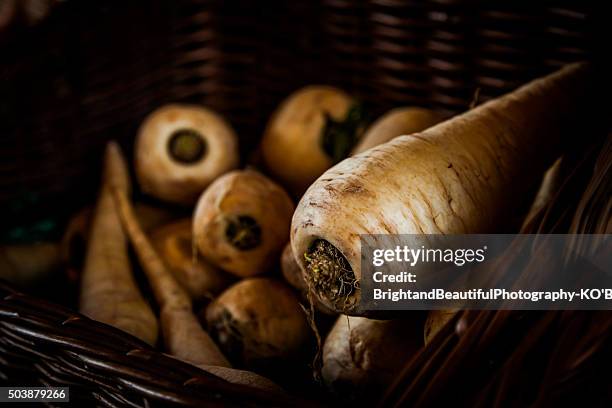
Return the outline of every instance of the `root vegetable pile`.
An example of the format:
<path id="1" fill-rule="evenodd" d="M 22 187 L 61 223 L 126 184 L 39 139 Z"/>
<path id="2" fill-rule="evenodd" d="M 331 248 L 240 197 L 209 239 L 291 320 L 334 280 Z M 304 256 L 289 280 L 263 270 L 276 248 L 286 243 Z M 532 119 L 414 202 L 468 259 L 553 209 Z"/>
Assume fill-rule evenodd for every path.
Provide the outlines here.
<path id="1" fill-rule="evenodd" d="M 260 173 L 252 170 L 233 171 L 219 178 L 207 188 L 199 200 L 194 213 L 193 226 L 193 233 L 196 245 L 202 255 L 213 264 L 226 271 L 240 277 L 252 276 L 266 272 L 277 260 L 289 237 L 289 227 L 294 205 L 287 193 L 279 186 Z"/>
<path id="2" fill-rule="evenodd" d="M 206 108 L 190 105 L 167 105 L 151 113 L 144 121 L 139 131 L 135 148 L 135 168 L 138 180 L 143 191 L 163 200 L 175 203 L 190 205 L 194 203 L 206 186 L 220 175 L 237 167 L 239 162 L 237 138 L 230 125 L 219 115 Z"/>
<path id="3" fill-rule="evenodd" d="M 0 265 L 17 278 L 30 276 L 11 268 L 16 264 L 37 271 L 63 260 L 76 280 L 81 275 L 80 309 L 83 314 L 126 331 L 180 359 L 228 381 L 273 393 L 284 391 L 261 373 L 284 385 L 302 389 L 303 376 L 314 377 L 318 393 L 332 391 L 342 400 L 364 405 L 376 402 L 409 361 L 417 361 L 429 348 L 443 346 L 444 335 L 452 331 L 461 337 L 469 322 L 453 311 L 410 312 L 401 316 L 369 313 L 360 309 L 361 257 L 360 238 L 361 234 L 457 234 L 506 232 L 523 220 L 523 230 L 533 229 L 559 195 L 560 161 L 548 170 L 528 217 L 519 201 L 532 197 L 544 171 L 560 156 L 566 164 L 569 141 L 580 127 L 591 120 L 589 66 L 576 63 L 440 124 L 438 113 L 417 107 L 393 108 L 366 128 L 369 119 L 363 106 L 345 92 L 329 86 L 309 86 L 294 92 L 279 106 L 270 119 L 258 149 L 262 170 L 239 169 L 238 142 L 230 124 L 209 109 L 190 105 L 168 105 L 155 110 L 142 123 L 135 142 L 134 168 L 143 196 L 133 205 L 128 170 L 117 143 L 110 142 L 105 152 L 103 179 L 95 208 L 85 208 L 70 221 L 61 244 L 35 248 L 42 256 L 24 260 L 22 248 L 0 248 Z M 134 278 L 128 252 L 130 242 L 143 273 Z M 158 305 L 159 319 L 141 293 L 137 280 Z M 301 199 L 296 209 L 290 194 Z M 147 195 L 157 198 L 151 207 Z M 163 342 L 156 341 L 161 328 Z M 373 316 L 396 320 L 373 320 Z"/>
<path id="4" fill-rule="evenodd" d="M 350 314 L 358 313 L 360 269 L 360 234 L 380 234 L 483 233 L 497 231 L 513 211 L 514 198 L 523 195 L 538 181 L 538 177 L 559 154 L 567 130 L 588 119 L 584 102 L 588 100 L 588 66 L 574 64 L 546 77 L 534 81 L 503 97 L 496 99 L 420 133 L 399 137 L 387 143 L 345 160 L 323 174 L 308 190 L 300 201 L 292 221 L 291 240 L 294 253 L 320 300 L 331 309 Z"/>
<path id="5" fill-rule="evenodd" d="M 132 206 L 125 192 L 119 188 L 114 187 L 113 192 L 117 207 L 119 211 L 121 222 L 127 233 L 150 284 L 160 309 L 160 319 L 164 342 L 170 353 L 180 359 L 195 365 L 202 364 L 226 367 L 231 366 L 208 335 L 202 328 L 193 312 L 191 300 L 188 294 L 178 283 L 170 273 L 136 220 Z"/>

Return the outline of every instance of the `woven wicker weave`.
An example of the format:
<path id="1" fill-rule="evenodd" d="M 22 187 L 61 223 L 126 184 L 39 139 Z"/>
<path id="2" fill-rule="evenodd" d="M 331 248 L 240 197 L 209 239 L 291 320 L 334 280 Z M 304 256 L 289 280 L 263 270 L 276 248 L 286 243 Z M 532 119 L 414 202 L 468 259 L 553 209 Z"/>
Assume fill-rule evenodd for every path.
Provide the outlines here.
<path id="1" fill-rule="evenodd" d="M 95 403 L 105 406 L 165 406 L 171 404 L 194 406 L 276 406 L 303 405 L 299 401 L 229 383 L 197 368 L 161 354 L 134 337 L 111 327 L 91 320 L 68 309 L 17 293 L 4 284 L 0 284 L 0 378 L 13 385 L 49 385 L 70 387 L 70 401 L 76 406 L 89 406 Z"/>
<path id="2" fill-rule="evenodd" d="M 238 132 L 244 154 L 256 146 L 266 120 L 276 105 L 290 92 L 308 83 L 326 83 L 339 86 L 365 100 L 376 115 L 397 105 L 420 105 L 434 108 L 447 115 L 466 110 L 475 99 L 480 102 L 506 92 L 529 79 L 552 70 L 570 61 L 593 58 L 592 5 L 588 2 L 498 2 L 446 0 L 333 0 L 293 1 L 151 0 L 82 2 L 71 0 L 61 3 L 43 23 L 0 37 L 0 127 L 0 201 L 3 207 L 0 225 L 5 229 L 50 216 L 60 219 L 85 202 L 91 202 L 96 190 L 102 149 L 107 139 L 119 139 L 129 153 L 138 125 L 147 113 L 167 101 L 202 103 L 226 115 Z M 160 354 L 125 334 L 52 305 L 0 288 L 0 376 L 12 383 L 28 382 L 74 385 L 74 401 L 96 401 L 105 406 L 146 406 L 174 402 L 186 405 L 212 406 L 216 403 L 243 405 L 247 392 Z M 252 405 L 270 403 L 266 396 L 253 394 Z"/>

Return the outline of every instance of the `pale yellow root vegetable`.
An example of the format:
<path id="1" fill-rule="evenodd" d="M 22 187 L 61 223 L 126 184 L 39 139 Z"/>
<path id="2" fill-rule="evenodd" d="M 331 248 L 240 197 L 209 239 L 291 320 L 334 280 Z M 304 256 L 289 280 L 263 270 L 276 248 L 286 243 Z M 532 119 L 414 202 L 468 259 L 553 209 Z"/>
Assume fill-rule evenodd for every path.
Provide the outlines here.
<path id="1" fill-rule="evenodd" d="M 431 310 L 428 314 L 427 318 L 425 322 L 424 331 L 424 341 L 427 345 L 435 336 L 446 324 L 449 320 L 450 321 L 458 311 L 450 310 Z"/>
<path id="2" fill-rule="evenodd" d="M 422 346 L 421 324 L 410 324 L 405 320 L 373 320 L 362 317 L 349 317 L 341 314 L 326 338 L 323 349 L 323 364 L 321 373 L 325 385 L 339 395 L 346 399 L 356 399 L 372 401 L 376 401 L 381 394 L 396 377 L 402 368 L 418 351 Z M 422 323 L 420 316 L 417 323 Z"/>
<path id="3" fill-rule="evenodd" d="M 151 233 L 150 238 L 154 247 L 176 279 L 189 293 L 193 300 L 211 299 L 231 284 L 235 279 L 213 266 L 200 257 L 194 256 L 194 250 L 192 240 L 192 218 L 186 218 L 156 229 Z"/>
<path id="4" fill-rule="evenodd" d="M 111 186 L 125 195 L 130 189 L 127 168 L 119 147 L 115 142 L 110 142 L 106 147 L 102 185 L 91 223 L 91 230 L 85 258 L 84 268 L 81 279 L 80 300 L 80 312 L 93 319 L 111 325 L 129 333 L 152 345 L 156 343 L 158 332 L 157 320 L 150 307 L 143 298 L 134 280 L 128 256 L 127 239 L 122 229 L 112 196 Z"/>
<path id="5" fill-rule="evenodd" d="M 253 170 L 243 170 L 228 173 L 213 182 L 202 195 L 195 209 L 193 220 L 193 232 L 196 245 L 200 252 L 208 261 L 222 269 L 237 276 L 246 277 L 264 273 L 276 262 L 289 237 L 289 228 L 294 205 L 287 193 L 279 186 L 260 173 Z"/>
<path id="6" fill-rule="evenodd" d="M 300 196 L 313 181 L 336 162 L 347 156 L 362 130 L 360 113 L 356 101 L 340 89 L 328 86 L 308 86 L 293 93 L 279 106 L 268 122 L 262 141 L 261 147 L 264 161 L 269 172 L 296 196 Z"/>
<path id="7" fill-rule="evenodd" d="M 265 377 L 250 371 L 232 368 L 207 365 L 198 365 L 199 368 L 216 376 L 233 383 L 247 386 L 264 391 L 276 393 L 284 393 L 284 390 L 279 386 L 269 379 Z"/>
<path id="8" fill-rule="evenodd" d="M 219 115 L 206 108 L 192 105 L 167 105 L 156 110 L 145 119 L 137 136 L 135 148 L 135 170 L 141 189 L 145 192 L 163 200 L 175 203 L 189 205 L 193 204 L 205 188 L 220 175 L 237 167 L 239 163 L 238 143 L 236 135 L 230 125 Z"/>
<path id="9" fill-rule="evenodd" d="M 378 145 L 385 143 L 398 136 L 416 133 L 424 130 L 440 122 L 441 120 L 440 116 L 431 110 L 415 107 L 404 107 L 393 109 L 383 115 L 367 128 L 365 133 L 359 142 L 352 151 L 351 155 L 356 155 Z"/>
<path id="10" fill-rule="evenodd" d="M 536 184 L 538 176 L 558 157 L 565 134 L 579 123 L 592 123 L 587 106 L 594 99 L 590 94 L 588 65 L 574 64 L 546 77 L 534 81 L 507 95 L 491 101 L 420 133 L 400 137 L 343 161 L 322 175 L 303 196 L 293 217 L 291 233 L 292 248 L 315 293 L 325 305 L 337 311 L 352 314 L 356 313 L 360 296 L 359 281 L 361 277 L 360 234 L 423 234 L 484 233 L 498 231 L 515 212 L 516 198 L 522 196 Z"/>
<path id="11" fill-rule="evenodd" d="M 303 300 L 309 302 L 308 296 L 309 292 L 307 283 L 299 266 L 293 255 L 290 243 L 288 243 L 285 247 L 281 256 L 281 272 L 286 281 L 301 294 Z M 319 311 L 326 314 L 335 314 L 335 312 L 331 310 L 321 303 L 317 298 L 313 298 L 314 307 Z"/>
<path id="12" fill-rule="evenodd" d="M 229 367 L 229 363 L 209 336 L 202 328 L 193 312 L 191 300 L 186 290 L 181 287 L 155 250 L 140 226 L 135 216 L 134 211 L 125 191 L 115 187 L 113 191 L 121 222 L 129 237 L 141 265 L 146 275 L 160 309 L 160 318 L 164 343 L 168 351 L 179 359 L 194 365 L 209 365 Z"/>
<path id="13" fill-rule="evenodd" d="M 88 206 L 80 210 L 70 218 L 65 229 L 60 245 L 60 251 L 61 259 L 64 265 L 68 270 L 69 279 L 78 279 L 81 273 L 85 250 L 88 242 L 93 208 Z M 134 206 L 136 215 L 140 224 L 145 232 L 146 232 L 177 219 L 179 217 L 172 211 L 152 204 L 138 202 Z"/>
<path id="14" fill-rule="evenodd" d="M 295 357 L 310 339 L 310 331 L 305 314 L 292 290 L 283 283 L 270 278 L 249 278 L 241 281 L 230 287 L 211 303 L 206 310 L 206 319 L 210 332 L 227 354 L 249 366 L 256 366 L 263 361 Z"/>
<path id="15" fill-rule="evenodd" d="M 554 196 L 560 186 L 561 181 L 561 157 L 554 162 L 554 163 L 544 174 L 541 184 L 537 192 L 533 202 L 523 223 L 521 230 L 527 229 L 530 224 L 535 221 L 533 220 Z"/>
<path id="16" fill-rule="evenodd" d="M 59 270 L 60 262 L 60 245 L 53 242 L 43 242 L 31 244 L 20 244 L 4 245 L 0 246 L 0 278 L 12 283 L 22 288 L 25 288 L 45 280 L 55 271 Z"/>

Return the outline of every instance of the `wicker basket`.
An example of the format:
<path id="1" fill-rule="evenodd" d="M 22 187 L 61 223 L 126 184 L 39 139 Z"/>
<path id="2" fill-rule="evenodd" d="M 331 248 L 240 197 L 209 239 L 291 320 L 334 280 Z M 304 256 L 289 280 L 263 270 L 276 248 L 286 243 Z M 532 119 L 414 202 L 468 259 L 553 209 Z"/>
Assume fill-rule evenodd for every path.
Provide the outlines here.
<path id="1" fill-rule="evenodd" d="M 158 0 L 81 2 L 71 0 L 61 3 L 46 20 L 33 27 L 17 29 L 0 37 L 2 68 L 0 112 L 1 133 L 0 200 L 3 204 L 2 230 L 50 219 L 57 225 L 78 206 L 93 199 L 103 145 L 110 138 L 119 139 L 129 153 L 138 124 L 149 111 L 166 102 L 177 101 L 205 104 L 227 116 L 239 133 L 243 154 L 254 148 L 271 111 L 290 91 L 309 83 L 327 83 L 342 87 L 366 101 L 376 114 L 398 105 L 426 105 L 450 115 L 505 92 L 529 79 L 548 72 L 568 62 L 594 58 L 593 5 L 583 2 L 498 2 L 443 0 L 341 0 L 285 1 Z M 185 405 L 244 404 L 246 392 L 180 362 L 167 358 L 123 333 L 53 305 L 18 294 L 2 286 L 0 305 L 0 376 L 9 383 L 24 381 L 55 385 L 70 385 L 76 401 L 92 401 L 105 406 L 148 406 L 173 402 Z M 270 396 L 254 394 L 247 400 L 254 404 L 287 403 Z"/>

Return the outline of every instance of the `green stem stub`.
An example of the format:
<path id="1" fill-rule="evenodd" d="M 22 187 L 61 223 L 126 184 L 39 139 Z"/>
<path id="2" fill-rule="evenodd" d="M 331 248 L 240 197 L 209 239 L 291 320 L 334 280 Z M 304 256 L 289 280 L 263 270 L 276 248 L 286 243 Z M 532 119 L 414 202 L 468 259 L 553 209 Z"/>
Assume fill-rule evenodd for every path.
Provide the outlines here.
<path id="1" fill-rule="evenodd" d="M 176 161 L 183 164 L 193 164 L 200 161 L 204 156 L 206 154 L 207 146 L 206 142 L 201 134 L 193 129 L 186 128 L 184 129 L 180 129 L 173 132 L 168 142 L 168 151 L 171 157 Z"/>
<path id="2" fill-rule="evenodd" d="M 329 114 L 325 114 L 325 124 L 323 129 L 321 142 L 323 149 L 330 158 L 336 163 L 346 158 L 362 136 L 369 119 L 363 104 L 357 103 L 350 107 L 344 119 L 339 121 L 332 118 Z"/>
<path id="3" fill-rule="evenodd" d="M 306 267 L 313 288 L 321 298 L 330 300 L 338 310 L 346 310 L 353 306 L 354 301 L 353 296 L 359 288 L 359 284 L 349 263 L 339 250 L 327 241 L 319 239 L 313 242 L 310 248 L 304 255 Z"/>
<path id="4" fill-rule="evenodd" d="M 225 233 L 228 240 L 233 246 L 242 251 L 249 250 L 255 248 L 261 244 L 261 228 L 255 219 L 249 216 L 242 215 L 228 221 Z"/>

